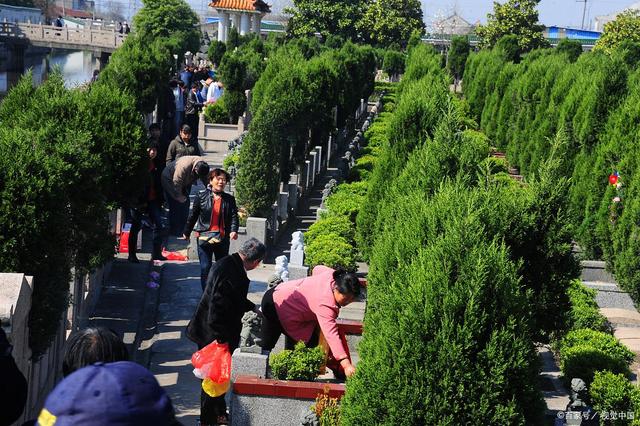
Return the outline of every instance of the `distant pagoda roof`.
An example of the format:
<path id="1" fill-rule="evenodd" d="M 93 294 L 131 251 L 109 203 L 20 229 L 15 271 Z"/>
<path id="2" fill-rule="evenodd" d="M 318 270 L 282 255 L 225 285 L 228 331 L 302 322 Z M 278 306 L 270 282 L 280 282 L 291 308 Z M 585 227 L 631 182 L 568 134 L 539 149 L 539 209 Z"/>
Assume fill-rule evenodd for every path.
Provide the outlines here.
<path id="1" fill-rule="evenodd" d="M 219 9 L 223 9 L 244 11 L 261 12 L 266 13 L 270 13 L 270 6 L 262 0 L 213 0 L 209 3 L 209 7 Z"/>

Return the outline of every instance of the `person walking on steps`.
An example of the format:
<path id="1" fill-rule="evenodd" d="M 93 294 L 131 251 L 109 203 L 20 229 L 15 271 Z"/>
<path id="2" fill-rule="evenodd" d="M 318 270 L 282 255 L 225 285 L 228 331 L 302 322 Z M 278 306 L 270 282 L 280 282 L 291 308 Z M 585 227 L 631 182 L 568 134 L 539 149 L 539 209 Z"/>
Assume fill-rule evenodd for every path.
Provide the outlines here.
<path id="1" fill-rule="evenodd" d="M 212 264 L 213 256 L 218 261 L 229 254 L 230 241 L 238 238 L 239 221 L 237 205 L 234 196 L 223 192 L 230 176 L 226 171 L 216 168 L 209 172 L 209 184 L 206 189 L 199 191 L 184 229 L 183 237 L 188 241 L 191 232 L 194 228 L 198 233 L 198 242 L 197 247 L 201 270 L 201 282 L 202 290 L 205 291 L 206 281 Z"/>
<path id="2" fill-rule="evenodd" d="M 162 247 L 164 236 L 164 229 L 162 219 L 162 207 L 163 199 L 160 172 L 157 163 L 158 146 L 153 142 L 147 148 L 149 159 L 149 172 L 148 179 L 138 205 L 130 209 L 130 215 L 132 224 L 129 235 L 128 246 L 129 250 L 128 261 L 134 263 L 139 263 L 137 256 L 137 242 L 138 234 L 142 226 L 142 221 L 145 214 L 148 215 L 150 221 L 153 227 L 153 240 L 152 259 L 163 261 L 167 259 L 162 255 Z"/>

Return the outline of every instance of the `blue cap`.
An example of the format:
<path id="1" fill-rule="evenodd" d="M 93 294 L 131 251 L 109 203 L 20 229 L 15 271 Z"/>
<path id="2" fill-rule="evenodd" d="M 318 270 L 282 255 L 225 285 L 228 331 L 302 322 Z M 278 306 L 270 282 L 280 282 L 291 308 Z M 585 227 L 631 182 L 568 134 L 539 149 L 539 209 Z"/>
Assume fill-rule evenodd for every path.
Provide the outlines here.
<path id="1" fill-rule="evenodd" d="M 37 426 L 65 426 L 69 425 L 80 426 L 85 425 L 97 426 L 170 425 L 174 420 L 174 413 L 170 399 L 152 374 L 146 369 L 138 364 L 127 361 L 111 363 L 99 363 L 79 369 L 60 382 L 48 396 L 44 407 L 38 419 Z"/>

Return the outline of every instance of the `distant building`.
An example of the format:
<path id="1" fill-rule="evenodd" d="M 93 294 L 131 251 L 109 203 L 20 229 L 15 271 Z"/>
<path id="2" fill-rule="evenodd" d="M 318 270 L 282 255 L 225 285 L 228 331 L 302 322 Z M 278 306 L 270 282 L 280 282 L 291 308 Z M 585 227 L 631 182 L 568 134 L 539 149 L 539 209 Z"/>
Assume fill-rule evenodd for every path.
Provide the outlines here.
<path id="1" fill-rule="evenodd" d="M 218 41 L 226 42 L 230 28 L 233 27 L 237 29 L 240 35 L 245 35 L 251 33 L 261 33 L 261 22 L 263 17 L 271 11 L 270 6 L 262 0 L 213 0 L 209 3 L 209 7 L 216 9 L 219 18 L 218 25 Z"/>
<path id="2" fill-rule="evenodd" d="M 596 16 L 594 22 L 594 30 L 600 32 L 604 31 L 604 26 L 608 23 L 615 20 L 620 12 L 617 12 L 612 14 L 606 15 Z M 623 10 L 627 10 L 631 9 L 640 11 L 640 2 L 636 2 Z"/>
<path id="3" fill-rule="evenodd" d="M 32 23 L 40 23 L 44 21 L 42 11 L 37 8 L 22 7 L 0 4 L 0 22 L 23 23 L 31 22 Z"/>
<path id="4" fill-rule="evenodd" d="M 62 16 L 80 18 L 86 19 L 93 18 L 95 10 L 95 0 L 55 0 L 51 11 L 53 16 L 62 15 Z"/>
<path id="5" fill-rule="evenodd" d="M 600 38 L 602 32 L 568 28 L 555 26 L 550 26 L 545 29 L 544 34 L 545 38 L 550 40 L 563 39 L 588 40 L 596 40 Z"/>
<path id="6" fill-rule="evenodd" d="M 438 34 L 457 35 L 466 35 L 474 33 L 475 29 L 475 26 L 471 24 L 456 13 L 455 13 L 447 17 L 433 21 L 433 31 Z"/>

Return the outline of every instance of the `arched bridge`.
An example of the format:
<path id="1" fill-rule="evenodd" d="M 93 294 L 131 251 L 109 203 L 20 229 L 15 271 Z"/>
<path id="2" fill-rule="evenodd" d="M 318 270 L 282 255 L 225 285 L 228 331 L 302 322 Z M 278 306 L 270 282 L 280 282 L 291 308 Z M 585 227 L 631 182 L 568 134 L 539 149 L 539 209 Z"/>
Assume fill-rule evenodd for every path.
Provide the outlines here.
<path id="1" fill-rule="evenodd" d="M 121 46 L 126 36 L 113 30 L 97 29 L 89 27 L 71 28 L 37 24 L 0 22 L 0 42 L 13 42 L 42 47 L 61 49 L 96 51 L 111 53 Z"/>

